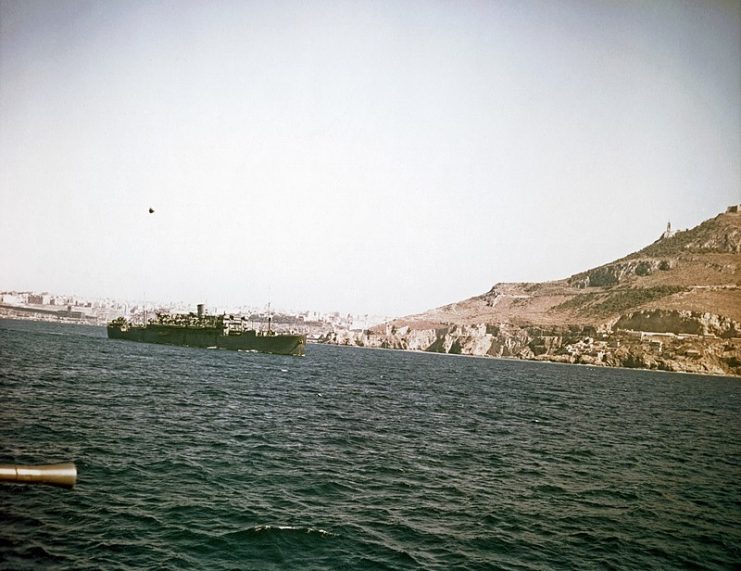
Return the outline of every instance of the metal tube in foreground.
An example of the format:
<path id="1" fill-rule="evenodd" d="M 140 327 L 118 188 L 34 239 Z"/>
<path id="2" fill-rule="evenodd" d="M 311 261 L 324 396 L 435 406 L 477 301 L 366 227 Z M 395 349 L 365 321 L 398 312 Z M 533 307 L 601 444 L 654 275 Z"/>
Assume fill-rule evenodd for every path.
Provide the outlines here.
<path id="1" fill-rule="evenodd" d="M 0 483 L 16 483 L 43 484 L 69 488 L 74 487 L 77 477 L 77 471 L 74 463 L 63 463 L 63 464 L 28 466 L 7 464 L 0 464 Z"/>

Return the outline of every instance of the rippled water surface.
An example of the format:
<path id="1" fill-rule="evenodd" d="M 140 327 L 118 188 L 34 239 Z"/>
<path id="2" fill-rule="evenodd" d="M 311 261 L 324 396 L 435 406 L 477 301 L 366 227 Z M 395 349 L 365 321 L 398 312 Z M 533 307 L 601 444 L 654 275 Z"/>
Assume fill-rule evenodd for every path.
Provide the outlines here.
<path id="1" fill-rule="evenodd" d="M 0 486 L 0 568 L 149 569 L 654 569 L 695 568 L 732 569 L 741 563 L 741 380 L 310 345 L 302 358 L 147 345 L 106 339 L 103 328 L 0 321 L 0 463 L 77 462 L 80 479 L 74 490 L 14 485 Z"/>

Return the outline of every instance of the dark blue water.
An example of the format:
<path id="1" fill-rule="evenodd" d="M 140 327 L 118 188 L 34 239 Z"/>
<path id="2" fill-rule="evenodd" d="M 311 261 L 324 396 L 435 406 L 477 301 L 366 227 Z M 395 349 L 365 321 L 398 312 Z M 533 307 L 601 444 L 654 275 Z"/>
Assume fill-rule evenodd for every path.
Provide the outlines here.
<path id="1" fill-rule="evenodd" d="M 310 345 L 305 358 L 286 357 L 147 345 L 104 339 L 104 329 L 39 323 L 1 321 L 0 326 L 0 463 L 76 462 L 81 477 L 75 490 L 5 484 L 0 487 L 0 569 L 151 569 L 732 569 L 741 562 L 741 380 Z"/>

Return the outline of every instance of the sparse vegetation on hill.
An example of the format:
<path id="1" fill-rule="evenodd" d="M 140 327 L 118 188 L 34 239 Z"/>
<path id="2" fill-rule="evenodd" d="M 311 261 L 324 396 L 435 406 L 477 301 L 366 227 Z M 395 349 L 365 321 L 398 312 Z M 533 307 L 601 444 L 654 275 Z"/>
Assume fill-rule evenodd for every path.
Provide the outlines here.
<path id="1" fill-rule="evenodd" d="M 636 308 L 644 304 L 681 292 L 688 291 L 688 289 L 680 286 L 659 286 L 648 288 L 634 288 L 609 291 L 581 293 L 553 308 L 554 311 L 565 310 L 575 310 L 586 315 L 591 315 L 597 317 L 605 317 Z"/>

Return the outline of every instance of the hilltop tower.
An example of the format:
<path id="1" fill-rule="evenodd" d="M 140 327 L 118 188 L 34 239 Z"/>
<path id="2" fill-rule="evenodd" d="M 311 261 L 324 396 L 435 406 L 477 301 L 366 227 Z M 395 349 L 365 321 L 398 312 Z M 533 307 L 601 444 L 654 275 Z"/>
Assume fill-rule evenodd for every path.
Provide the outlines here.
<path id="1" fill-rule="evenodd" d="M 670 221 L 667 223 L 667 227 L 665 231 L 660 237 L 660 239 L 662 239 L 671 238 L 675 233 L 676 232 L 672 231 L 671 225 Z"/>

